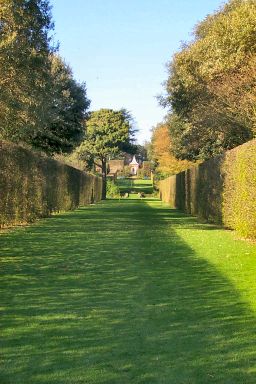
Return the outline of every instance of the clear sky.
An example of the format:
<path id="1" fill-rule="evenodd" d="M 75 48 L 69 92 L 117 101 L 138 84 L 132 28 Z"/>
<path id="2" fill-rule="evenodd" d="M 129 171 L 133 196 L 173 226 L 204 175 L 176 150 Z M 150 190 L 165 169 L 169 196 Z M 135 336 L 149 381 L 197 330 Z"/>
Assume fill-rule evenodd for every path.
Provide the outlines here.
<path id="1" fill-rule="evenodd" d="M 219 8 L 223 1 L 217 0 L 92 0 L 51 0 L 56 40 L 60 41 L 60 54 L 73 69 L 74 75 L 77 80 L 86 82 L 88 97 L 91 101 L 91 110 L 106 108 L 118 109 L 125 108 L 131 112 L 137 123 L 139 130 L 138 139 L 140 143 L 150 138 L 150 131 L 153 126 L 162 121 L 166 111 L 159 106 L 155 97 L 163 92 L 162 82 L 167 79 L 166 63 L 171 60 L 172 54 L 179 49 L 181 42 L 190 40 L 194 25 L 201 20 L 208 14 Z"/>

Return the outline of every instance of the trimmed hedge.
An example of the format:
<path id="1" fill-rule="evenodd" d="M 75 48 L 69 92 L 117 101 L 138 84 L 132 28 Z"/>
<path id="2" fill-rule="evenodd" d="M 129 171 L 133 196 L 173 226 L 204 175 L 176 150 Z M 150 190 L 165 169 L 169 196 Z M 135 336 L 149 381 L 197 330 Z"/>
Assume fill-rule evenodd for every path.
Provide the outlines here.
<path id="1" fill-rule="evenodd" d="M 159 182 L 160 198 L 174 207 L 186 212 L 197 216 L 210 222 L 223 225 L 229 228 L 237 230 L 243 236 L 249 238 L 256 239 L 256 140 L 252 140 L 232 150 L 228 151 L 222 155 L 211 159 L 201 164 Z"/>
<path id="2" fill-rule="evenodd" d="M 227 153 L 223 169 L 225 181 L 224 185 L 223 202 L 223 221 L 226 226 L 236 229 L 242 236 L 256 239 L 256 140 L 245 144 Z"/>
<path id="3" fill-rule="evenodd" d="M 0 141 L 0 227 L 10 226 L 33 221 L 37 218 L 50 216 L 54 212 L 70 210 L 77 208 L 77 207 L 101 200 L 101 179 L 93 175 L 87 174 L 76 169 L 13 144 L 4 141 Z"/>

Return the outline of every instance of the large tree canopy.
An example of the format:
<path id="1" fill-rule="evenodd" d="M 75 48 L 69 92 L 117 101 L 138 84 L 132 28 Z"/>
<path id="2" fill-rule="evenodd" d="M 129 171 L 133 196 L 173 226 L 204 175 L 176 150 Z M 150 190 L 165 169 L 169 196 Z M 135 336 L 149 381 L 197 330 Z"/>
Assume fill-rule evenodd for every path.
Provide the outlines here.
<path id="1" fill-rule="evenodd" d="M 51 43 L 51 35 L 53 28 L 50 9 L 48 0 L 0 0 L 0 86 L 1 90 L 0 97 L 0 138 L 20 143 L 25 143 L 51 154 L 70 151 L 81 142 L 84 132 L 83 122 L 90 103 L 86 96 L 85 84 L 79 84 L 74 80 L 71 69 L 56 53 Z"/>
<path id="2" fill-rule="evenodd" d="M 171 115 L 169 122 L 175 155 L 181 158 L 194 159 L 204 159 L 240 144 L 252 138 L 256 131 L 256 115 L 255 111 L 256 93 L 256 5 L 255 0 L 231 0 L 217 12 L 209 16 L 195 27 L 194 41 L 184 46 L 173 58 L 169 66 L 169 75 L 166 85 L 166 95 L 162 100 L 163 104 L 170 108 Z"/>
<path id="3" fill-rule="evenodd" d="M 44 130 L 47 126 L 48 111 L 51 100 L 47 97 L 51 87 L 50 64 L 49 55 L 53 50 L 50 44 L 50 33 L 53 28 L 48 1 L 42 0 L 0 0 L 0 86 L 1 90 L 0 97 L 0 135 L 2 138 L 9 139 L 16 141 L 27 141 L 32 140 L 35 134 L 40 130 Z"/>
<path id="4" fill-rule="evenodd" d="M 131 115 L 124 109 L 117 111 L 110 109 L 102 109 L 90 113 L 89 118 L 86 122 L 85 136 L 84 140 L 78 149 L 78 152 L 83 159 L 90 165 L 94 164 L 98 166 L 102 169 L 103 187 L 103 199 L 106 195 L 107 160 L 112 156 L 116 155 L 123 150 L 125 145 L 129 144 L 133 131 L 131 123 Z"/>
<path id="5" fill-rule="evenodd" d="M 45 152 L 52 153 L 58 153 L 62 152 L 67 153 L 71 152 L 76 146 L 80 144 L 84 136 L 84 121 L 87 116 L 87 109 L 89 108 L 90 102 L 86 96 L 86 88 L 85 83 L 80 84 L 73 78 L 72 69 L 57 55 L 55 54 L 51 56 L 51 75 L 52 87 L 50 92 L 50 96 L 52 101 L 51 105 L 50 114 L 51 118 L 48 127 L 43 131 L 38 133 L 33 140 L 32 144 L 37 147 L 42 148 Z"/>

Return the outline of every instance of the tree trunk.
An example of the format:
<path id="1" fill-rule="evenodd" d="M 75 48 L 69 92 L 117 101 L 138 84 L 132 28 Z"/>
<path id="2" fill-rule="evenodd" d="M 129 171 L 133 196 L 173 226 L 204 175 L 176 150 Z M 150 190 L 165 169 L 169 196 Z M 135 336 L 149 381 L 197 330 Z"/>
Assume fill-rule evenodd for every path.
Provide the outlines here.
<path id="1" fill-rule="evenodd" d="M 107 174 L 107 163 L 106 159 L 103 159 L 102 162 L 102 199 L 105 200 L 106 198 L 106 190 Z"/>

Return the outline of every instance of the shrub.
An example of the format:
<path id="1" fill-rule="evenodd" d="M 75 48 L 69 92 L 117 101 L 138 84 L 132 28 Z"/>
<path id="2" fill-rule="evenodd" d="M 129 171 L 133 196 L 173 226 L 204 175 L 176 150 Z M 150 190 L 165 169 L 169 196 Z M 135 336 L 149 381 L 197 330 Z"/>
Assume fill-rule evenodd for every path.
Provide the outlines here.
<path id="1" fill-rule="evenodd" d="M 107 198 L 115 198 L 120 196 L 120 190 L 118 186 L 118 185 L 115 184 L 114 181 L 108 179 L 107 182 Z"/>
<path id="2" fill-rule="evenodd" d="M 123 174 L 124 177 L 129 177 L 131 173 L 130 167 L 127 165 L 125 167 L 124 165 Z"/>

